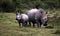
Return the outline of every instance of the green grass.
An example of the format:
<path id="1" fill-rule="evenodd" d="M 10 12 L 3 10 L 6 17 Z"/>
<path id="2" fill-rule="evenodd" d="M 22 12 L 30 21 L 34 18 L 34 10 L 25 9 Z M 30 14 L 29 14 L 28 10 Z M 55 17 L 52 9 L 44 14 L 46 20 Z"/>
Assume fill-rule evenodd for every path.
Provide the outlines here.
<path id="1" fill-rule="evenodd" d="M 38 28 L 28 27 L 23 27 L 19 28 L 19 26 L 16 20 L 15 19 L 16 15 L 15 17 L 15 13 L 0 13 L 0 36 L 59 36 L 60 34 L 60 21 L 59 23 L 60 19 L 58 19 L 55 21 L 50 22 L 52 21 L 48 21 L 48 25 L 47 28 L 42 26 L 42 28 Z M 54 27 L 52 28 L 48 27 L 50 26 Z M 60 13 L 60 12 L 59 11 L 59 13 Z"/>

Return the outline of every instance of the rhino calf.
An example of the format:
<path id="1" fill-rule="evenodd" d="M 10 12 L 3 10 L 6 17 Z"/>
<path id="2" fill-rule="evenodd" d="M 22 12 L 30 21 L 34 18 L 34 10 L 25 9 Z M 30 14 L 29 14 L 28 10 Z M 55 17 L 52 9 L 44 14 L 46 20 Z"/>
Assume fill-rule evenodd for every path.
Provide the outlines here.
<path id="1" fill-rule="evenodd" d="M 17 14 L 16 17 L 17 22 L 18 20 L 19 26 L 20 28 L 21 24 L 22 22 L 22 26 L 26 26 L 27 23 L 29 18 L 28 19 L 28 15 L 20 13 L 15 13 Z"/>

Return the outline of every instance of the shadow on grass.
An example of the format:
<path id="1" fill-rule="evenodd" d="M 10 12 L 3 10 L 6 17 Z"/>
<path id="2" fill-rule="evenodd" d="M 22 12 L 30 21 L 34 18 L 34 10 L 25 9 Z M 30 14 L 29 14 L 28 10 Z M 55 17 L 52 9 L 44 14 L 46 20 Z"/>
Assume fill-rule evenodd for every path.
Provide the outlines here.
<path id="1" fill-rule="evenodd" d="M 60 36 L 60 30 L 57 30 L 53 33 L 51 34 L 59 34 Z"/>
<path id="2" fill-rule="evenodd" d="M 52 26 L 46 26 L 45 28 L 51 29 L 55 28 Z"/>

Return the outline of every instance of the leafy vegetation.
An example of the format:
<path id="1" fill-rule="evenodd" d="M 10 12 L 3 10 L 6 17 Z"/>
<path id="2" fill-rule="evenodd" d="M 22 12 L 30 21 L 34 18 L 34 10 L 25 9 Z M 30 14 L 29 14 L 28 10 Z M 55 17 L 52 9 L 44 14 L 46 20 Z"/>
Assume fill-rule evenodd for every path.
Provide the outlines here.
<path id="1" fill-rule="evenodd" d="M 39 5 L 41 8 L 48 9 L 60 8 L 60 0 L 0 0 L 0 11 L 4 11 L 8 12 L 9 11 L 16 11 L 17 8 L 22 9 L 29 9 L 35 7 L 37 5 Z"/>

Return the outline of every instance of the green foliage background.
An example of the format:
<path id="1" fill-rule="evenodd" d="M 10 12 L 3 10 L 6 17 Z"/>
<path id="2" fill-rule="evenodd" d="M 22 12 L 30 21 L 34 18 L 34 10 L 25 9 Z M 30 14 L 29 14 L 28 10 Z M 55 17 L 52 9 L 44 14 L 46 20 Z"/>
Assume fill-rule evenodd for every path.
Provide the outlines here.
<path id="1" fill-rule="evenodd" d="M 40 7 L 45 9 L 49 9 L 50 7 L 50 9 L 55 8 L 60 8 L 60 0 L 0 0 L 0 11 L 15 11 L 17 8 L 22 9 L 29 9 L 35 7 L 38 3 Z"/>
<path id="2" fill-rule="evenodd" d="M 60 36 L 60 0 L 0 0 L 0 32 L 0 36 Z M 19 28 L 19 26 L 16 20 L 15 21 L 16 17 L 16 13 L 13 13 L 17 10 L 19 10 L 23 11 L 23 13 L 27 10 L 36 6 L 38 3 L 40 7 L 44 9 L 46 10 L 44 11 L 48 11 L 48 26 L 46 27 L 39 28 L 25 27 Z M 12 13 L 1 13 L 2 12 L 14 12 Z M 53 9 L 53 10 L 52 11 L 52 9 Z"/>

